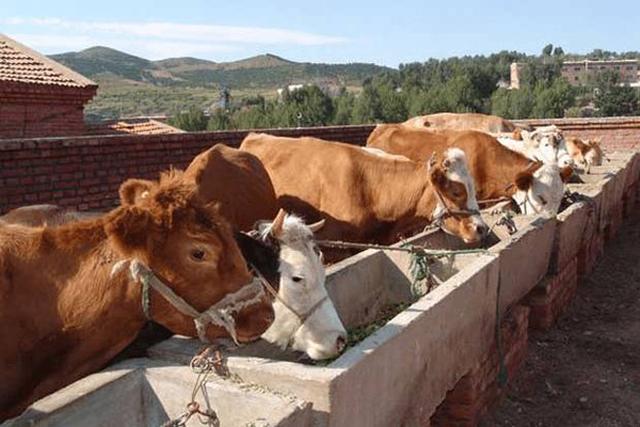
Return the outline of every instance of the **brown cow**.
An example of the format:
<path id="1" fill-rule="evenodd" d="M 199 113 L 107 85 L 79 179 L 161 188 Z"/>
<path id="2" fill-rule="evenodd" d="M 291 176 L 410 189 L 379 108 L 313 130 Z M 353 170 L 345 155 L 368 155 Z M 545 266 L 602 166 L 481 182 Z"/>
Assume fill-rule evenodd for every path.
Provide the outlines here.
<path id="1" fill-rule="evenodd" d="M 218 144 L 195 157 L 185 171 L 184 178 L 197 184 L 198 194 L 204 201 L 216 201 L 220 206 L 220 213 L 240 230 L 246 231 L 250 230 L 256 221 L 274 218 L 279 209 L 275 192 L 268 174 L 260 160 L 251 154 L 220 144 Z"/>
<path id="2" fill-rule="evenodd" d="M 589 173 L 591 166 L 598 166 L 602 165 L 604 155 L 599 143 L 599 141 L 593 140 L 583 140 L 575 137 L 573 138 L 566 138 L 565 141 L 567 150 L 575 163 L 583 166 L 586 173 Z"/>
<path id="3" fill-rule="evenodd" d="M 0 224 L 19 224 L 32 227 L 45 225 L 52 226 L 60 225 L 86 218 L 94 218 L 100 216 L 102 213 L 94 212 L 79 212 L 66 209 L 56 205 L 43 204 L 39 205 L 32 205 L 16 208 L 8 212 L 4 215 L 0 217 Z"/>
<path id="4" fill-rule="evenodd" d="M 546 213 L 552 215 L 558 211 L 564 190 L 563 180 L 568 178 L 572 173 L 571 169 L 561 170 L 554 164 L 546 165 L 534 162 L 523 155 L 509 149 L 501 144 L 493 137 L 483 132 L 443 130 L 434 132 L 420 129 L 413 129 L 399 125 L 378 125 L 368 138 L 367 146 L 383 149 L 390 153 L 403 155 L 415 161 L 423 160 L 435 154 L 440 154 L 453 147 L 463 150 L 466 154 L 471 174 L 475 182 L 479 200 L 483 201 L 506 198 L 513 198 L 525 213 Z"/>
<path id="5" fill-rule="evenodd" d="M 443 229 L 462 238 L 465 242 L 476 243 L 484 237 L 487 227 L 478 213 L 473 184 L 466 171 L 464 155 L 459 149 L 442 156 L 441 162 L 430 167 L 425 162 L 417 163 L 411 161 L 386 158 L 350 145 L 313 138 L 290 138 L 251 133 L 243 141 L 240 149 L 253 153 L 262 161 L 270 176 L 282 207 L 313 219 L 326 218 L 325 227 L 318 233 L 321 238 L 357 241 L 373 241 L 385 244 L 396 242 L 399 237 L 435 221 L 440 222 Z"/>
<path id="6" fill-rule="evenodd" d="M 74 222 L 56 227 L 26 227 L 18 225 L 0 225 L 0 378 L 0 419 L 17 414 L 31 402 L 101 368 L 132 341 L 145 322 L 141 300 L 142 287 L 135 278 L 162 282 L 188 303 L 195 315 L 187 315 L 155 288 L 150 290 L 150 317 L 175 333 L 196 337 L 196 322 L 201 333 L 209 339 L 224 336 L 229 323 L 215 323 L 214 317 L 224 308 L 234 313 L 237 339 L 244 342 L 256 339 L 267 329 L 273 319 L 272 305 L 250 272 L 229 225 L 211 204 L 203 204 L 194 195 L 193 187 L 183 184 L 181 173 L 174 172 L 162 175 L 159 182 L 129 180 L 121 186 L 120 195 L 122 206 L 99 218 Z M 129 262 L 130 269 L 114 268 Z M 231 292 L 240 300 L 233 304 Z M 206 326 L 212 320 L 217 326 Z M 217 302 L 226 307 L 214 307 Z"/>
<path id="7" fill-rule="evenodd" d="M 498 116 L 475 113 L 437 113 L 428 115 L 414 117 L 404 122 L 403 125 L 414 128 L 444 129 L 463 130 L 474 130 L 492 134 L 511 133 L 520 128 L 511 122 Z"/>

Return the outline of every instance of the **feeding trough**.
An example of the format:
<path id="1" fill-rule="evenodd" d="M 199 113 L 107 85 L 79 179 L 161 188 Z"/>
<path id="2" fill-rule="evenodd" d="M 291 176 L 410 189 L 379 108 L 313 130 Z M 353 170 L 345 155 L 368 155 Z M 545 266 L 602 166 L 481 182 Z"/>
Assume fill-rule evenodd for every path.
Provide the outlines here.
<path id="1" fill-rule="evenodd" d="M 63 427 L 72 426 L 121 426 L 134 427 L 159 426 L 178 417 L 185 412 L 186 404 L 190 401 L 196 375 L 187 366 L 177 366 L 147 359 L 131 359 L 76 382 L 30 406 L 22 415 L 3 424 L 8 427 L 31 426 Z M 293 397 L 276 394 L 260 388 L 243 387 L 214 377 L 206 382 L 204 394 L 199 391 L 197 400 L 201 408 L 214 410 L 221 426 L 266 427 L 302 427 L 311 425 L 310 405 Z M 202 425 L 195 414 L 186 425 L 191 426 Z"/>
<path id="2" fill-rule="evenodd" d="M 467 254 L 437 259 L 429 267 L 439 286 L 417 300 L 411 272 L 411 257 L 407 253 L 377 250 L 367 250 L 331 266 L 327 273 L 327 289 L 347 330 L 371 323 L 390 306 L 401 304 L 409 306 L 381 327 L 325 366 L 317 366 L 296 362 L 297 355 L 275 350 L 270 353 L 265 343 L 252 344 L 228 354 L 228 368 L 248 383 L 261 384 L 275 390 L 290 393 L 312 403 L 315 425 L 383 426 L 426 422 L 449 390 L 489 349 L 494 337 L 497 307 L 501 314 L 532 288 L 547 271 L 553 238 L 554 220 L 536 217 L 518 217 L 516 221 L 521 230 L 513 236 L 503 233 L 503 240 L 493 237 L 495 244 L 484 254 Z M 149 349 L 151 358 L 187 363 L 202 346 L 194 340 L 180 337 L 174 337 Z M 406 242 L 431 247 L 459 247 L 458 241 L 440 232 L 419 234 Z M 502 264 L 501 257 L 518 259 L 514 267 Z M 530 254 L 530 244 L 542 247 L 538 254 Z M 529 268 L 524 268 L 520 260 L 527 257 Z M 498 290 L 499 277 L 502 283 L 499 295 Z"/>

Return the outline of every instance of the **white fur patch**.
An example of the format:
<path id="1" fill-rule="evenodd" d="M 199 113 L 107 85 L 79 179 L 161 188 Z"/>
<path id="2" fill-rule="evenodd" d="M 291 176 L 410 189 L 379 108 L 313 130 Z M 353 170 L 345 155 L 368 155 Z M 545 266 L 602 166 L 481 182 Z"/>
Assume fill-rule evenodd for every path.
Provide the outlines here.
<path id="1" fill-rule="evenodd" d="M 445 153 L 445 159 L 449 161 L 449 167 L 446 173 L 448 179 L 462 183 L 465 187 L 467 192 L 467 204 L 466 208 L 469 210 L 479 210 L 474 182 L 469 171 L 465 153 L 460 148 L 450 148 Z"/>
<path id="2" fill-rule="evenodd" d="M 280 286 L 278 292 L 279 298 L 285 302 L 286 306 L 277 299 L 274 303 L 275 320 L 261 338 L 285 348 L 290 344 L 293 349 L 306 352 L 312 359 L 318 360 L 336 356 L 338 348 L 337 343 L 339 337 L 345 339 L 346 332 L 332 302 L 327 298 L 328 294 L 325 285 L 325 270 L 315 244 L 313 233 L 300 217 L 288 213 L 284 220 L 282 232 L 278 238 L 280 245 Z M 302 314 L 307 313 L 322 299 L 327 300 L 301 324 L 297 314 L 292 312 L 287 306 Z M 264 238 L 271 232 L 271 224 L 260 232 Z"/>

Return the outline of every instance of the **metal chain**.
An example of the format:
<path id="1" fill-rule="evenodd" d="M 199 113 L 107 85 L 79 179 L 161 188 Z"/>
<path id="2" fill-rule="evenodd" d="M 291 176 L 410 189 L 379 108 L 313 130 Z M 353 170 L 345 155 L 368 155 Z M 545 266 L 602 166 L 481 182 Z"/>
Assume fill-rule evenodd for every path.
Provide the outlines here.
<path id="1" fill-rule="evenodd" d="M 190 365 L 193 372 L 197 374 L 192 391 L 190 401 L 186 406 L 186 411 L 181 414 L 177 417 L 161 425 L 161 427 L 185 427 L 187 422 L 196 414 L 200 423 L 212 427 L 220 427 L 220 422 L 216 412 L 210 408 L 202 410 L 196 399 L 199 390 L 202 394 L 206 402 L 207 398 L 205 388 L 206 381 L 213 372 L 223 377 L 229 376 L 226 368 L 222 354 L 218 349 L 214 350 L 210 347 L 208 347 L 192 358 Z M 214 357 L 209 357 L 212 350 L 214 353 Z"/>

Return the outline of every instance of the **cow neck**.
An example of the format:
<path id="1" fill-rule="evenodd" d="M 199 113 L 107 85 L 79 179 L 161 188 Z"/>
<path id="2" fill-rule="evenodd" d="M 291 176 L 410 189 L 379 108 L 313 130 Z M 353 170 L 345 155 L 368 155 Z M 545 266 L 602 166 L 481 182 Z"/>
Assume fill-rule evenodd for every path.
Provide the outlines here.
<path id="1" fill-rule="evenodd" d="M 531 164 L 532 160 L 520 153 L 505 148 L 495 155 L 488 154 L 482 161 L 477 161 L 471 164 L 470 167 L 476 186 L 477 200 L 484 200 L 503 197 L 511 197 L 516 193 L 517 189 L 515 185 L 516 176 L 521 172 L 525 171 Z"/>
<path id="2" fill-rule="evenodd" d="M 30 341 L 21 343 L 20 348 L 6 349 L 4 360 L 19 369 L 21 360 L 29 360 L 29 371 L 17 374 L 27 377 L 37 371 L 40 380 L 31 387 L 20 389 L 6 408 L 0 408 L 0 416 L 5 411 L 14 415 L 28 404 L 74 381 L 102 368 L 134 339 L 144 323 L 140 307 L 140 291 L 138 285 L 127 283 L 125 275 L 112 279 L 110 273 L 113 264 L 117 259 L 117 253 L 110 247 L 101 218 L 69 224 L 57 227 L 47 227 L 29 232 L 24 243 L 39 254 L 35 257 L 12 256 L 11 261 L 15 279 L 32 284 L 27 292 L 34 294 L 28 307 L 20 308 L 25 324 L 37 323 L 37 335 Z M 23 300 L 25 295 L 18 294 L 18 299 Z"/>
<path id="3" fill-rule="evenodd" d="M 400 218 L 409 216 L 413 217 L 421 211 L 420 206 L 423 202 L 426 193 L 429 187 L 427 171 L 424 165 L 411 162 L 396 160 L 390 160 L 381 164 L 370 179 L 368 187 L 375 189 L 375 195 L 369 199 L 367 208 L 372 210 L 381 221 L 396 221 Z"/>
<path id="4" fill-rule="evenodd" d="M 122 258 L 111 246 L 104 230 L 104 219 L 100 219 L 79 222 L 43 231 L 50 234 L 57 240 L 64 255 L 64 264 L 60 270 L 59 283 L 66 282 L 59 288 L 57 305 L 61 316 L 62 327 L 66 334 L 65 340 L 72 339 L 75 355 L 69 355 L 70 366 L 84 366 L 86 372 L 98 369 L 125 348 L 135 337 L 144 324 L 145 320 L 140 307 L 141 290 L 138 285 L 130 281 L 126 275 L 110 276 L 113 265 Z M 64 281 L 64 273 L 75 272 L 73 279 Z"/>

